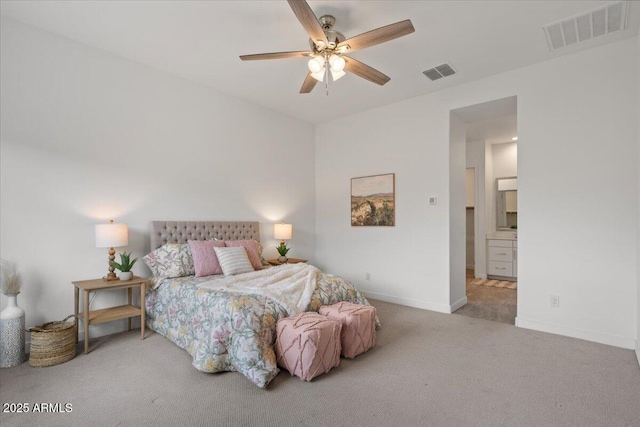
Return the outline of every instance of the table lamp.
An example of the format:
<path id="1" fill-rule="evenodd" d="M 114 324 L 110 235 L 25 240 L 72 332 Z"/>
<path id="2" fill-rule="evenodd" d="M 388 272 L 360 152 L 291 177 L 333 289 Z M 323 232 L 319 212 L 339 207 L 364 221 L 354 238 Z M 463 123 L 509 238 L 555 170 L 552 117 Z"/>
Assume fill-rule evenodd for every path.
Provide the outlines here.
<path id="1" fill-rule="evenodd" d="M 285 240 L 291 239 L 292 235 L 292 224 L 285 224 L 283 220 L 283 222 L 279 224 L 274 224 L 274 239 L 281 239 L 281 244 L 277 248 L 280 255 L 279 259 L 282 263 L 287 261 L 286 253 L 290 250 L 286 246 Z"/>
<path id="2" fill-rule="evenodd" d="M 126 224 L 117 224 L 112 220 L 107 224 L 99 224 L 95 225 L 95 232 L 96 248 L 109 248 L 109 273 L 102 280 L 109 281 L 119 280 L 119 279 L 114 272 L 114 268 L 110 263 L 115 260 L 115 247 L 122 247 L 128 245 L 128 229 Z"/>

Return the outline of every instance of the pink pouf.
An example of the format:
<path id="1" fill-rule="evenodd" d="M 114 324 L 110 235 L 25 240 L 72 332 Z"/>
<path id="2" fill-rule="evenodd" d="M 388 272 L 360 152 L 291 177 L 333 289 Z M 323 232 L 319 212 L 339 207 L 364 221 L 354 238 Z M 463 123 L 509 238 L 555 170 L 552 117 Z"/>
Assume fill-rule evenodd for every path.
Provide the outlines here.
<path id="1" fill-rule="evenodd" d="M 342 326 L 341 339 L 342 355 L 347 358 L 354 358 L 358 355 L 367 351 L 375 345 L 375 325 L 376 311 L 374 307 L 344 302 L 340 302 L 329 306 L 323 306 L 319 309 L 319 313 L 333 319 L 341 322 Z"/>
<path id="2" fill-rule="evenodd" d="M 310 381 L 317 376 L 322 374 L 339 365 L 340 361 L 341 342 L 340 337 L 341 323 L 314 312 L 305 312 L 294 316 L 278 320 L 277 325 L 276 353 L 278 365 L 286 369 L 292 374 L 306 381 Z"/>

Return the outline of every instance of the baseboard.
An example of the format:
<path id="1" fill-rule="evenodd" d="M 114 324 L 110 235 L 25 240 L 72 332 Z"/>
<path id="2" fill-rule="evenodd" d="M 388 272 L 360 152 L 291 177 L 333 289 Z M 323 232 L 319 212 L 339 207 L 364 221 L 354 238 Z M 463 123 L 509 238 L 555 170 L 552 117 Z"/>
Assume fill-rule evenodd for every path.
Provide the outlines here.
<path id="1" fill-rule="evenodd" d="M 640 368 L 640 341 L 638 340 L 636 340 L 636 345 L 635 350 L 639 365 Z"/>
<path id="2" fill-rule="evenodd" d="M 451 306 L 442 304 L 436 304 L 407 298 L 403 298 L 389 295 L 372 292 L 364 291 L 360 289 L 361 293 L 365 294 L 365 297 L 396 304 L 438 312 L 450 314 L 451 312 Z"/>
<path id="3" fill-rule="evenodd" d="M 454 312 L 460 308 L 467 304 L 468 301 L 466 296 L 465 296 L 450 306 L 450 310 L 449 313 L 453 313 Z"/>
<path id="4" fill-rule="evenodd" d="M 516 326 L 522 328 L 540 331 L 581 339 L 599 343 L 629 349 L 634 349 L 634 340 L 631 338 L 581 329 L 567 326 L 516 317 Z M 636 345 L 636 353 L 638 351 Z"/>

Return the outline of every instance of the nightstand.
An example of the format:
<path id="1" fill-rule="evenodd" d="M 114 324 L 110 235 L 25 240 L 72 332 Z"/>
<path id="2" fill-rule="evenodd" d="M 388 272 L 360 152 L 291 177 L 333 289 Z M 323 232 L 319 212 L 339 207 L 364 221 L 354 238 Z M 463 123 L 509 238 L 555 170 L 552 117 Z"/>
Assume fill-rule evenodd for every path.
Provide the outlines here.
<path id="1" fill-rule="evenodd" d="M 288 258 L 286 264 L 306 263 L 309 261 L 306 259 Z M 274 266 L 280 265 L 284 264 L 282 263 L 277 259 L 271 259 L 267 261 L 270 262 L 268 263 Z"/>
<path id="2" fill-rule="evenodd" d="M 112 281 L 106 281 L 99 279 L 72 282 L 74 286 L 75 314 L 77 320 L 82 320 L 84 328 L 84 351 L 86 355 L 89 351 L 89 326 L 92 325 L 120 319 L 128 318 L 128 330 L 131 330 L 131 317 L 141 316 L 141 339 L 144 339 L 145 327 L 145 291 L 147 279 L 134 276 L 131 280 L 125 281 L 120 280 Z M 124 305 L 97 310 L 89 310 L 89 296 L 91 292 L 96 292 L 115 289 L 127 289 L 128 299 L 128 304 Z M 132 305 L 132 288 L 140 286 L 140 307 L 136 307 Z M 83 290 L 83 311 L 79 313 L 80 290 Z M 78 328 L 76 328 L 76 342 L 78 342 Z"/>

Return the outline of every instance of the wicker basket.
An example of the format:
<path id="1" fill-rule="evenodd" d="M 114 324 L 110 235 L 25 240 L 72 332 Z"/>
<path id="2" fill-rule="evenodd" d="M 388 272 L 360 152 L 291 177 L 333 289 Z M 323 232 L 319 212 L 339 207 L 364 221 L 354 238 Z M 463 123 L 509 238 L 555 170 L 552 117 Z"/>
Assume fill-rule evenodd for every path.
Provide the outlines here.
<path id="1" fill-rule="evenodd" d="M 31 332 L 31 342 L 29 363 L 35 367 L 45 367 L 57 365 L 68 361 L 74 358 L 76 354 L 76 333 L 77 321 L 73 314 L 61 321 L 56 321 L 33 327 L 28 330 Z M 69 318 L 74 318 L 74 322 L 67 322 Z"/>

